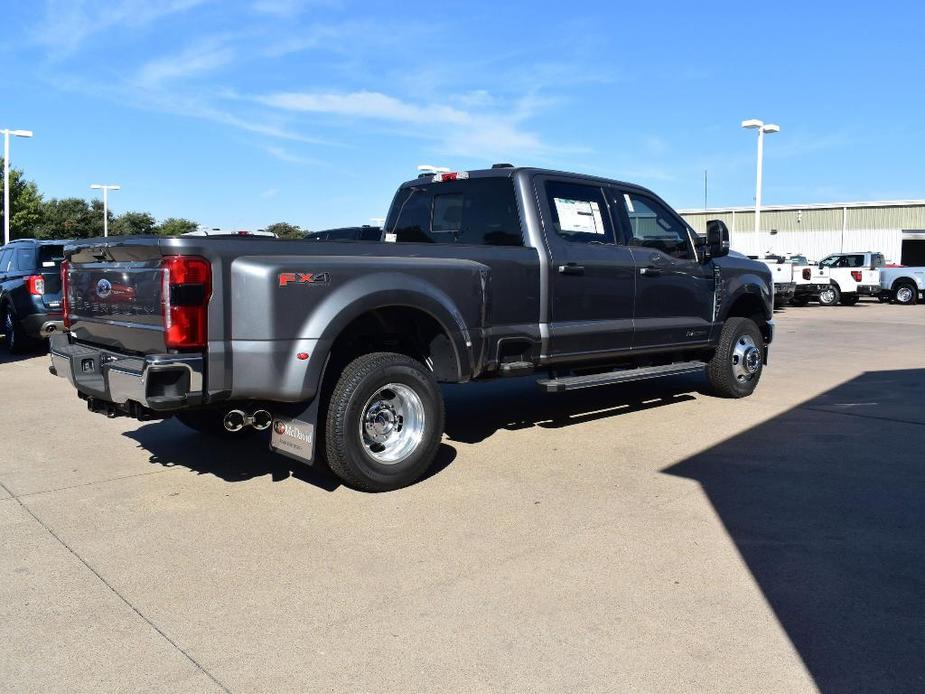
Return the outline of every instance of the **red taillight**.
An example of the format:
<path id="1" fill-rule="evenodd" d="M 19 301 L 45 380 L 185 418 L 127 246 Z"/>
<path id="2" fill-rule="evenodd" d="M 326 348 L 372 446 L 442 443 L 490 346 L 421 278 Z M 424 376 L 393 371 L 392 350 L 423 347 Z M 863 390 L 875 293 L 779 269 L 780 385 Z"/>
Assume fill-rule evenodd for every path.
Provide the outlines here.
<path id="1" fill-rule="evenodd" d="M 857 282 L 861 282 L 862 280 L 862 271 L 852 270 L 850 273 L 853 279 Z"/>
<path id="2" fill-rule="evenodd" d="M 161 264 L 162 272 L 162 303 L 166 347 L 176 349 L 205 349 L 207 341 L 207 309 L 211 293 L 211 265 L 205 258 L 194 256 L 169 256 L 164 258 Z"/>
<path id="3" fill-rule="evenodd" d="M 811 270 L 808 268 L 804 268 L 802 271 L 802 276 L 804 280 L 811 280 Z"/>
<path id="4" fill-rule="evenodd" d="M 44 295 L 45 291 L 45 283 L 44 278 L 40 275 L 33 275 L 25 278 L 26 287 L 31 295 L 38 296 Z"/>
<path id="5" fill-rule="evenodd" d="M 69 288 L 68 275 L 69 263 L 65 259 L 60 266 L 62 299 L 61 303 L 63 314 L 63 324 L 66 329 L 70 329 L 69 300 Z"/>

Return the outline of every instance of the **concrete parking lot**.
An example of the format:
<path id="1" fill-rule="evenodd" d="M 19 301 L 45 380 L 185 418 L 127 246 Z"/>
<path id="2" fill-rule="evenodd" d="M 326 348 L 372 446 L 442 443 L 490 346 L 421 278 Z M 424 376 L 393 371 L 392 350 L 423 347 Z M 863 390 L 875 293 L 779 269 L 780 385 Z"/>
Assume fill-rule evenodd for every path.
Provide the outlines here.
<path id="1" fill-rule="evenodd" d="M 269 453 L 259 441 L 231 444 L 201 438 L 176 422 L 141 423 L 89 414 L 65 382 L 48 375 L 46 356 L 3 360 L 0 377 L 0 691 L 350 692 L 631 691 L 925 691 L 925 308 L 863 303 L 855 307 L 795 308 L 779 312 L 771 361 L 755 397 L 738 402 L 704 396 L 699 376 L 546 396 L 528 379 L 445 388 L 449 422 L 439 462 L 428 478 L 411 488 L 381 495 L 360 494 Z"/>

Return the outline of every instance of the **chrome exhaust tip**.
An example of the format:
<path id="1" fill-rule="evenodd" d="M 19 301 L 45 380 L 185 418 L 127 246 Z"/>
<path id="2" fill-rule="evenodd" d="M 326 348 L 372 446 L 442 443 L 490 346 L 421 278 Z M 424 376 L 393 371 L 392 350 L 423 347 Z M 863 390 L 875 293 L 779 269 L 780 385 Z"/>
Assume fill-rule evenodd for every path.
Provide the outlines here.
<path id="1" fill-rule="evenodd" d="M 44 337 L 49 337 L 56 332 L 63 331 L 64 327 L 63 321 L 51 320 L 53 321 L 45 321 L 40 328 L 40 334 Z"/>
<path id="2" fill-rule="evenodd" d="M 264 409 L 260 409 L 253 412 L 250 418 L 250 424 L 255 430 L 262 431 L 268 429 L 272 423 L 272 416 L 270 412 Z"/>
<path id="3" fill-rule="evenodd" d="M 245 427 L 247 420 L 247 416 L 243 411 L 235 409 L 227 412 L 223 419 L 223 425 L 226 430 L 230 432 L 237 432 Z"/>

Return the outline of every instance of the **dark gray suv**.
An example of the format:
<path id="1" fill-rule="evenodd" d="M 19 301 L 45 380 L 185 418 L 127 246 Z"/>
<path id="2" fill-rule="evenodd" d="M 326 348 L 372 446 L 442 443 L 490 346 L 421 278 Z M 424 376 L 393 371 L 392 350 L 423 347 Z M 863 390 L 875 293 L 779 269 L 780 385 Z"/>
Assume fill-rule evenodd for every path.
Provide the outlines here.
<path id="1" fill-rule="evenodd" d="M 36 347 L 39 341 L 62 324 L 61 287 L 60 269 L 65 241 L 42 241 L 30 239 L 19 239 L 0 248 L 0 328 L 4 335 L 4 345 L 9 352 L 18 353 Z"/>

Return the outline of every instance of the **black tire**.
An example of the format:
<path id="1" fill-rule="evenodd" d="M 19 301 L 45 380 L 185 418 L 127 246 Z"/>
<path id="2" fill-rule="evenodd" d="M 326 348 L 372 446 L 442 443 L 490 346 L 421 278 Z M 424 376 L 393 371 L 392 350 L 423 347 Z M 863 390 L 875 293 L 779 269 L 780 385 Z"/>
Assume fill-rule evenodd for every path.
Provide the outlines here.
<path id="1" fill-rule="evenodd" d="M 24 333 L 17 319 L 10 310 L 3 311 L 3 318 L 2 327 L 4 335 L 4 346 L 8 353 L 13 354 L 22 354 L 34 347 L 34 341 L 30 340 Z"/>
<path id="2" fill-rule="evenodd" d="M 829 288 L 821 291 L 819 295 L 819 304 L 825 306 L 835 306 L 840 302 L 841 298 L 840 288 L 833 283 Z"/>
<path id="3" fill-rule="evenodd" d="M 328 464 L 332 472 L 347 485 L 359 490 L 374 492 L 393 490 L 412 484 L 424 474 L 435 458 L 444 429 L 444 405 L 438 385 L 432 373 L 421 363 L 403 354 L 387 352 L 377 352 L 358 357 L 344 368 L 330 396 L 325 424 L 325 451 Z M 384 462 L 374 456 L 388 456 L 400 446 L 391 442 L 392 450 L 372 439 L 368 439 L 366 434 L 378 422 L 389 429 L 379 434 L 394 442 L 409 439 L 414 443 L 407 453 L 390 462 Z M 367 414 L 378 405 L 384 419 L 370 420 L 369 427 L 361 430 L 365 409 Z M 413 432 L 414 417 L 418 418 L 419 437 L 401 433 L 405 426 L 407 432 Z M 405 389 L 397 392 L 385 387 L 391 385 Z"/>
<path id="4" fill-rule="evenodd" d="M 797 307 L 803 307 L 807 305 L 809 301 L 808 297 L 804 296 L 794 296 L 790 301 L 790 305 Z"/>
<path id="5" fill-rule="evenodd" d="M 727 320 L 723 326 L 718 346 L 707 366 L 707 376 L 714 394 L 728 398 L 742 398 L 751 395 L 759 382 L 763 369 L 763 337 L 756 323 L 748 318 L 735 317 Z"/>
<path id="6" fill-rule="evenodd" d="M 913 305 L 917 303 L 918 297 L 918 289 L 915 284 L 908 282 L 901 282 L 896 285 L 895 286 L 893 294 L 897 303 L 903 305 Z"/>
<path id="7" fill-rule="evenodd" d="M 229 431 L 224 428 L 223 419 L 227 410 L 218 410 L 204 409 L 202 410 L 191 410 L 178 412 L 175 416 L 177 420 L 187 427 L 202 434 L 209 436 L 234 440 L 253 436 L 257 431 L 250 427 L 245 427 L 237 431 Z"/>
<path id="8" fill-rule="evenodd" d="M 859 301 L 860 296 L 856 293 L 851 293 L 849 294 L 844 294 L 841 296 L 839 301 L 841 305 L 846 306 L 851 306 L 856 305 Z"/>

